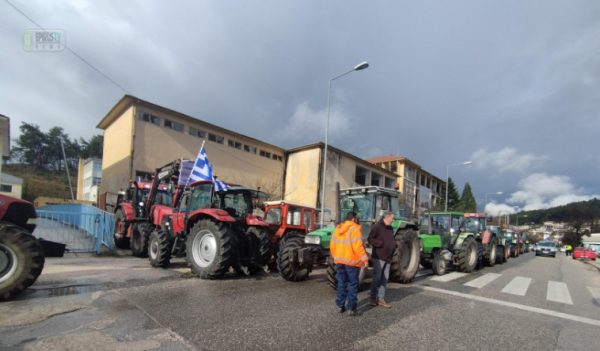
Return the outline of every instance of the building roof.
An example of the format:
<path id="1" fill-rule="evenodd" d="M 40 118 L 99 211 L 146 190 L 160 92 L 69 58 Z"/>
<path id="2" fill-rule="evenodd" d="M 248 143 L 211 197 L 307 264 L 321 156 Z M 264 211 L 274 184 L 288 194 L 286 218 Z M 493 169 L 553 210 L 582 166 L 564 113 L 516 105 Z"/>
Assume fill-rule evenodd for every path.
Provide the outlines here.
<path id="1" fill-rule="evenodd" d="M 96 127 L 105 130 L 120 116 L 129 108 L 134 105 L 139 105 L 170 115 L 175 116 L 193 123 L 197 123 L 202 124 L 209 128 L 225 133 L 233 135 L 237 137 L 244 138 L 259 144 L 268 145 L 281 151 L 285 151 L 283 148 L 224 128 L 176 111 L 150 102 L 128 94 L 126 94 L 121 98 L 101 120 Z"/>
<path id="2" fill-rule="evenodd" d="M 377 170 L 392 178 L 396 178 L 397 176 L 395 173 L 380 167 L 364 159 L 358 157 L 354 155 L 328 144 L 328 149 L 336 152 L 361 164 L 365 166 L 376 168 Z M 324 148 L 324 142 L 317 142 L 319 143 L 310 144 L 290 149 L 285 152 L 286 155 L 297 152 L 313 149 L 320 149 Z"/>
<path id="3" fill-rule="evenodd" d="M 393 155 L 386 155 L 382 156 L 379 156 L 367 159 L 368 162 L 373 163 L 381 163 L 386 162 L 397 161 L 407 163 L 409 163 L 418 167 L 421 168 L 421 166 L 415 162 L 403 156 Z"/>
<path id="4" fill-rule="evenodd" d="M 6 173 L 1 172 L 3 173 L 0 173 L 0 180 L 2 183 L 15 184 L 21 184 L 23 183 L 23 179 Z"/>

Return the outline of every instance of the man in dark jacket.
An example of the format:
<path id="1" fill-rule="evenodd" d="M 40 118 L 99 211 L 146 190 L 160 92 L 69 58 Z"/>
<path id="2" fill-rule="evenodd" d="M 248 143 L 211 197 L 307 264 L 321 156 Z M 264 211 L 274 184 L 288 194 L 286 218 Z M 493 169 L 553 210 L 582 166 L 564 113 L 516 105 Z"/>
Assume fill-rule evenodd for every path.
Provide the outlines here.
<path id="1" fill-rule="evenodd" d="M 369 234 L 368 241 L 372 247 L 372 265 L 374 269 L 370 295 L 370 304 L 373 306 L 381 306 L 387 308 L 393 307 L 385 301 L 385 290 L 388 279 L 389 279 L 390 267 L 396 246 L 393 229 L 391 225 L 394 219 L 394 212 L 385 212 L 381 220 L 373 226 Z"/>

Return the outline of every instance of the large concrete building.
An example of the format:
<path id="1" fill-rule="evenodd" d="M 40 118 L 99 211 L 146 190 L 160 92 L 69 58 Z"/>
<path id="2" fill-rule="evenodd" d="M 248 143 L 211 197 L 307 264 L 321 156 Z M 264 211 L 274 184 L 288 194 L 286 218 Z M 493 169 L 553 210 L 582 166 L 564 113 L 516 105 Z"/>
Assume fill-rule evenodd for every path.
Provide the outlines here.
<path id="1" fill-rule="evenodd" d="M 99 188 L 101 184 L 102 176 L 102 160 L 97 158 L 91 158 L 87 159 L 79 159 L 77 193 L 77 200 L 90 201 L 96 203 L 98 199 Z"/>
<path id="2" fill-rule="evenodd" d="M 164 165 L 177 158 L 195 159 L 202 142 L 206 139 L 205 148 L 208 157 L 213 165 L 215 174 L 222 180 L 262 189 L 272 194 L 281 194 L 284 166 L 284 149 L 206 122 L 184 114 L 126 94 L 108 113 L 96 127 L 104 130 L 104 138 L 101 193 L 115 193 L 127 186 L 128 182 L 136 177 L 150 178 L 156 168 Z"/>
<path id="3" fill-rule="evenodd" d="M 335 220 L 338 207 L 336 196 L 336 187 L 338 183 L 341 189 L 359 186 L 372 185 L 394 189 L 396 185 L 396 174 L 334 147 L 328 145 L 325 190 L 324 222 Z M 313 207 L 320 207 L 321 182 L 324 147 L 324 143 L 318 143 L 289 150 L 286 153 L 286 162 L 284 188 L 284 200 Z"/>
<path id="4" fill-rule="evenodd" d="M 403 194 L 402 198 L 405 204 L 414 216 L 418 216 L 426 210 L 430 209 L 443 202 L 442 196 L 445 185 L 445 181 L 428 172 L 415 162 L 405 157 L 392 155 L 371 158 L 368 161 L 380 167 L 396 174 L 397 180 L 398 188 Z"/>

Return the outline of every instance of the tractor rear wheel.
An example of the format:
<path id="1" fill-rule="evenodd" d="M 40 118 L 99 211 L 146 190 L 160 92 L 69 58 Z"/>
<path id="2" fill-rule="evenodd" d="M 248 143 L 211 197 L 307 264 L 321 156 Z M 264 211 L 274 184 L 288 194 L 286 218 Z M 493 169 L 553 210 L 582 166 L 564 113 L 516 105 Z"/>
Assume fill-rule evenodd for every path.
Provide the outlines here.
<path id="1" fill-rule="evenodd" d="M 478 259 L 478 253 L 477 242 L 471 237 L 465 238 L 460 247 L 456 250 L 455 254 L 457 257 L 457 263 L 458 269 L 462 272 L 470 273 L 477 267 Z"/>
<path id="2" fill-rule="evenodd" d="M 338 290 L 337 289 L 336 264 L 335 264 L 331 258 L 329 260 L 328 258 L 328 263 L 326 272 L 328 283 L 334 290 Z M 365 279 L 367 268 L 363 267 L 361 267 L 359 274 L 359 290 Z"/>
<path id="3" fill-rule="evenodd" d="M 151 232 L 149 239 L 148 248 L 148 255 L 150 263 L 154 267 L 158 267 L 165 268 L 169 266 L 170 262 L 172 245 L 165 231 L 161 229 L 156 229 Z"/>
<path id="4" fill-rule="evenodd" d="M 440 250 L 436 250 L 434 253 L 434 256 L 432 264 L 432 270 L 434 274 L 439 275 L 444 275 L 446 272 L 447 267 L 447 263 L 446 259 L 442 255 Z"/>
<path id="5" fill-rule="evenodd" d="M 151 229 L 150 225 L 146 223 L 138 223 L 134 225 L 132 235 L 130 242 L 130 246 L 133 256 L 140 257 L 147 257 L 148 253 L 148 240 Z"/>
<path id="6" fill-rule="evenodd" d="M 293 233 L 289 233 L 281 240 L 279 247 L 279 252 L 277 258 L 277 268 L 281 277 L 289 281 L 301 281 L 306 279 L 310 272 L 309 268 L 299 266 L 298 262 L 293 262 L 293 251 L 301 249 L 304 245 L 304 236 L 299 233 L 297 234 Z"/>
<path id="7" fill-rule="evenodd" d="M 390 269 L 390 280 L 401 283 L 410 283 L 414 278 L 419 268 L 420 258 L 420 242 L 416 232 L 410 228 L 399 232 L 396 238 L 396 250 L 395 250 Z"/>
<path id="8" fill-rule="evenodd" d="M 488 242 L 488 247 L 485 251 L 484 257 L 484 261 L 485 265 L 492 266 L 496 265 L 497 245 L 497 240 L 493 236 L 489 244 Z"/>
<path id="9" fill-rule="evenodd" d="M 254 239 L 256 243 L 256 250 L 255 255 L 257 263 L 261 265 L 267 265 L 271 257 L 271 243 L 269 233 L 266 229 L 255 227 L 250 227 L 246 233 L 253 235 Z"/>
<path id="10" fill-rule="evenodd" d="M 496 262 L 497 264 L 501 264 L 505 262 L 504 259 L 504 246 L 502 245 L 497 245 L 496 248 Z"/>
<path id="11" fill-rule="evenodd" d="M 7 300 L 12 297 L 21 292 L 33 284 L 41 273 L 44 266 L 45 260 L 43 249 L 36 238 L 24 229 L 18 226 L 10 224 L 2 223 L 0 226 L 0 300 Z"/>
<path id="12" fill-rule="evenodd" d="M 115 246 L 120 249 L 129 249 L 130 247 L 129 240 L 126 236 L 128 228 L 131 224 L 127 221 L 122 209 L 118 209 L 115 213 L 115 232 L 113 236 L 114 240 Z"/>
<path id="13" fill-rule="evenodd" d="M 186 241 L 186 250 L 187 260 L 194 274 L 205 279 L 213 279 L 224 275 L 232 264 L 234 251 L 232 234 L 227 226 L 221 222 L 217 222 L 207 219 L 203 219 L 194 224 Z"/>
<path id="14" fill-rule="evenodd" d="M 510 249 L 509 245 L 504 245 L 503 248 L 503 258 L 502 256 L 503 263 L 507 262 L 507 261 L 510 256 Z"/>
<path id="15" fill-rule="evenodd" d="M 510 256 L 514 258 L 519 256 L 518 249 L 518 247 L 516 245 L 512 244 L 511 247 L 511 254 Z"/>

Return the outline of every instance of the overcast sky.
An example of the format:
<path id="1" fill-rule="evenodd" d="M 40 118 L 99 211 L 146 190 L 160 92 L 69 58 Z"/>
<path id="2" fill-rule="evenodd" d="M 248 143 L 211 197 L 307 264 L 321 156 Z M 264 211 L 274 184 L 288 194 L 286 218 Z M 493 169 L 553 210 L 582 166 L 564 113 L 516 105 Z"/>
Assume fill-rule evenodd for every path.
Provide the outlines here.
<path id="1" fill-rule="evenodd" d="M 88 137 L 102 132 L 94 127 L 122 95 L 126 93 L 283 147 L 293 147 L 324 140 L 328 80 L 367 59 L 371 67 L 333 81 L 330 143 L 364 158 L 385 154 L 397 154 L 410 158 L 440 178 L 445 178 L 447 165 L 472 160 L 471 166 L 451 166 L 449 171 L 461 191 L 465 182 L 471 182 L 478 204 L 483 204 L 486 193 L 502 191 L 503 195 L 487 196 L 496 203 L 487 209 L 493 212 L 548 207 L 600 195 L 600 11 L 600 0 L 482 1 L 264 1 L 36 1 L 8 0 L 41 26 L 64 31 L 67 45 L 126 90 L 122 90 L 68 52 L 28 52 L 23 49 L 23 31 L 36 27 L 4 0 L 0 0 L 0 63 L 0 113 L 11 117 L 14 138 L 22 121 L 38 124 L 43 129 L 61 125 L 72 137 Z"/>

